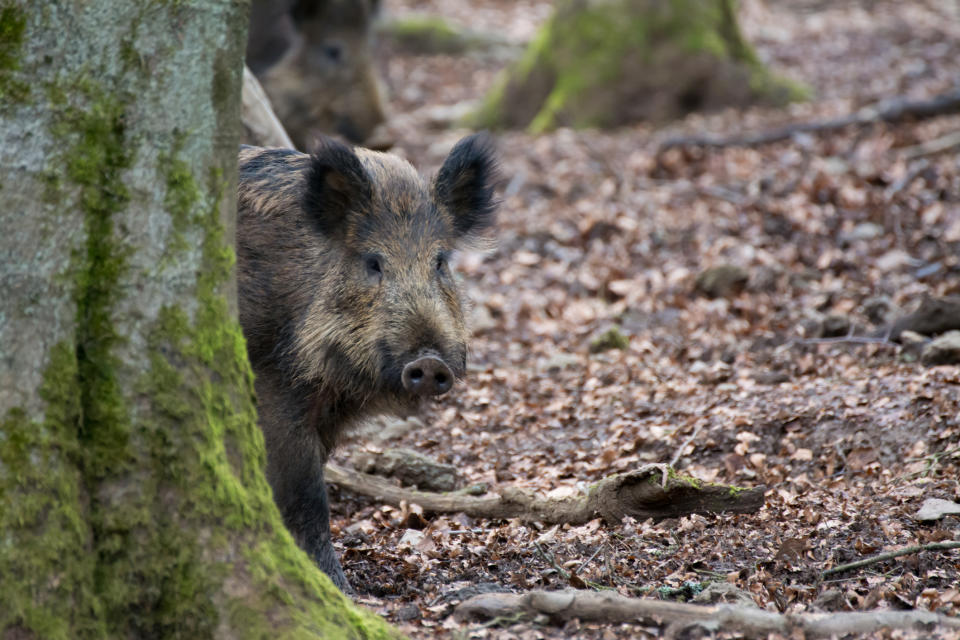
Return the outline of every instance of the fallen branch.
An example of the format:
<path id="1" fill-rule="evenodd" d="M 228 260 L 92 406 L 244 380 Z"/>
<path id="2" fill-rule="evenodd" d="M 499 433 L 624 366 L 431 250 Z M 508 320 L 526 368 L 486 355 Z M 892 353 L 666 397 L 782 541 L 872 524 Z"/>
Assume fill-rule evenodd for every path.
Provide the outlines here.
<path id="1" fill-rule="evenodd" d="M 890 328 L 883 330 L 874 335 L 886 334 L 890 340 L 896 341 L 904 331 L 908 330 L 923 335 L 929 336 L 946 332 L 952 330 L 960 330 L 960 296 L 948 296 L 941 298 L 925 297 L 916 311 L 895 321 Z"/>
<path id="2" fill-rule="evenodd" d="M 433 493 L 398 487 L 379 477 L 362 473 L 328 462 L 325 471 L 326 480 L 344 488 L 394 506 L 403 502 L 419 504 L 425 511 L 439 513 L 462 512 L 475 517 L 498 519 L 519 518 L 523 520 L 555 524 L 565 523 L 582 524 L 599 517 L 611 524 L 619 523 L 626 515 L 639 520 L 678 517 L 695 513 L 754 513 L 762 506 L 765 487 L 745 489 L 721 484 L 703 483 L 689 477 L 677 474 L 664 465 L 649 465 L 634 471 L 607 477 L 594 484 L 585 495 L 550 499 L 517 488 L 503 487 L 498 494 L 475 496 L 459 493 Z"/>
<path id="3" fill-rule="evenodd" d="M 821 573 L 821 579 L 831 575 L 853 569 L 860 568 L 902 556 L 916 554 L 924 551 L 939 550 L 947 550 L 960 548 L 960 541 L 951 541 L 949 542 L 937 542 L 924 545 L 917 545 L 906 547 L 893 551 L 883 553 L 869 558 L 846 564 L 836 566 L 826 570 Z"/>
<path id="4" fill-rule="evenodd" d="M 953 150 L 960 147 L 960 131 L 956 131 L 935 139 L 931 140 L 912 146 L 903 148 L 898 151 L 908 159 L 913 159 Z"/>
<path id="5" fill-rule="evenodd" d="M 858 336 L 850 335 L 848 336 L 843 336 L 824 338 L 795 339 L 790 342 L 791 345 L 805 346 L 820 345 L 847 344 L 875 344 L 895 346 L 898 345 L 887 337 L 863 336 Z"/>
<path id="6" fill-rule="evenodd" d="M 296 148 L 272 109 L 270 102 L 262 87 L 248 67 L 245 64 L 243 74 L 241 119 L 246 131 L 245 139 L 256 145 L 270 147 Z"/>
<path id="7" fill-rule="evenodd" d="M 758 146 L 788 140 L 799 134 L 832 132 L 851 126 L 862 126 L 881 122 L 892 123 L 910 118 L 923 119 L 951 113 L 960 112 L 960 90 L 937 96 L 929 100 L 913 101 L 902 98 L 897 98 L 866 107 L 854 113 L 837 118 L 817 121 L 796 123 L 761 132 L 723 137 L 706 135 L 702 136 L 678 137 L 666 140 L 659 148 L 660 152 L 676 147 L 702 147 L 713 148 Z"/>
<path id="8" fill-rule="evenodd" d="M 913 629 L 930 633 L 935 627 L 960 630 L 960 619 L 920 610 L 900 611 L 845 612 L 824 614 L 778 614 L 751 607 L 728 605 L 705 606 L 648 599 L 631 598 L 609 591 L 601 592 L 565 590 L 556 592 L 536 591 L 523 594 L 491 593 L 474 596 L 457 606 L 454 616 L 461 621 L 476 619 L 487 620 L 523 614 L 529 616 L 546 615 L 555 623 L 577 618 L 582 621 L 595 621 L 613 624 L 631 622 L 669 624 L 668 634 L 676 633 L 685 627 L 698 626 L 711 631 L 734 631 L 753 636 L 775 633 L 785 637 L 811 637 L 874 633 L 883 629 Z"/>

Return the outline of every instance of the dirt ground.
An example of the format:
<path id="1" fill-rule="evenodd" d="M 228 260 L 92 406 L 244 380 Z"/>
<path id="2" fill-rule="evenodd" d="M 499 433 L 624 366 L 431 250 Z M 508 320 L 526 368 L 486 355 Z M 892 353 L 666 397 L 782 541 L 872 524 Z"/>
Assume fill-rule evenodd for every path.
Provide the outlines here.
<path id="1" fill-rule="evenodd" d="M 410 430 L 377 447 L 408 447 L 459 469 L 464 484 L 511 485 L 562 496 L 610 474 L 677 457 L 677 469 L 704 480 L 768 488 L 764 507 L 754 515 L 694 516 L 659 522 L 554 526 L 433 514 L 389 507 L 332 487 L 334 539 L 361 603 L 382 614 L 412 638 L 654 638 L 663 629 L 634 625 L 457 622 L 449 615 L 454 605 L 479 590 L 614 589 L 623 594 L 687 601 L 711 582 L 731 582 L 768 611 L 787 612 L 928 609 L 960 617 L 960 550 L 924 552 L 819 579 L 823 569 L 903 546 L 960 538 L 960 516 L 920 523 L 913 516 L 926 498 L 960 501 L 960 366 L 922 366 L 914 348 L 882 341 L 812 342 L 821 335 L 871 335 L 897 314 L 914 310 L 924 296 L 960 295 L 960 150 L 908 159 L 910 147 L 960 129 L 960 115 L 849 130 L 752 148 L 674 149 L 658 156 L 660 142 L 679 134 L 755 132 L 785 123 L 837 116 L 891 97 L 926 98 L 957 87 L 960 76 L 960 4 L 949 2 L 758 0 L 743 2 L 743 28 L 766 62 L 814 89 L 814 99 L 788 108 L 696 115 L 662 127 L 643 125 L 612 131 L 559 131 L 535 137 L 519 132 L 496 134 L 504 172 L 503 201 L 495 249 L 460 255 L 457 264 L 474 307 L 470 376 L 457 390 L 425 408 Z M 424 170 L 435 170 L 454 141 L 467 132 L 438 127 L 436 109 L 480 98 L 506 63 L 501 55 L 409 55 L 381 46 L 382 71 L 390 92 L 396 150 Z M 386 0 L 388 14 L 429 13 L 521 43 L 550 15 L 551 3 L 537 0 Z M 743 286 L 715 299 L 697 293 L 697 275 L 719 265 L 734 265 L 748 278 Z M 629 339 L 628 348 L 591 352 L 591 340 L 616 324 Z M 334 458 L 343 463 L 370 441 L 357 436 Z"/>

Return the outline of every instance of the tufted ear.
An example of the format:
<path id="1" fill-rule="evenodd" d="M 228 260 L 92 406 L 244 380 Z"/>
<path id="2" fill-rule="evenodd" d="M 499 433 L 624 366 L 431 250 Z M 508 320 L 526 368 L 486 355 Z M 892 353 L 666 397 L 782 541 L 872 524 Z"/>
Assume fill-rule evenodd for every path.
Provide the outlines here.
<path id="1" fill-rule="evenodd" d="M 498 178 L 498 170 L 491 137 L 483 132 L 460 140 L 451 151 L 437 175 L 434 186 L 436 202 L 453 217 L 455 235 L 459 237 L 478 235 L 493 225 L 498 204 L 494 196 L 494 186 Z"/>
<path id="2" fill-rule="evenodd" d="M 333 236 L 343 233 L 345 223 L 350 214 L 369 210 L 372 197 L 372 186 L 369 177 L 355 152 L 349 147 L 328 137 L 321 136 L 311 158 L 307 174 L 303 205 L 308 217 L 324 235 Z"/>
<path id="3" fill-rule="evenodd" d="M 371 20 L 376 17 L 380 3 L 376 1 L 364 0 L 294 0 L 290 9 L 290 14 L 297 26 L 312 21 L 320 21 L 328 26 L 364 29 L 370 26 Z"/>
<path id="4" fill-rule="evenodd" d="M 295 22 L 298 24 L 310 19 L 314 18 L 322 12 L 329 3 L 325 0 L 295 0 L 289 3 L 290 7 L 289 11 Z"/>

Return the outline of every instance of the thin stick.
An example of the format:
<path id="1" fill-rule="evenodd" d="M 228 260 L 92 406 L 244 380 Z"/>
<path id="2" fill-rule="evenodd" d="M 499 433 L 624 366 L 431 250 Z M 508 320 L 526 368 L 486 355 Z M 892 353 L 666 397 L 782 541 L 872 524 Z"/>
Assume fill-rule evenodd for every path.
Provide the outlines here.
<path id="1" fill-rule="evenodd" d="M 677 463 L 681 456 L 683 451 L 698 435 L 702 427 L 702 423 L 697 425 L 693 432 L 678 448 L 675 453 L 668 466 L 675 469 Z"/>
<path id="2" fill-rule="evenodd" d="M 840 336 L 842 337 L 821 338 L 799 339 L 792 340 L 790 344 L 805 346 L 812 345 L 835 344 L 878 344 L 894 346 L 898 345 L 885 337 L 859 336 Z"/>
<path id="3" fill-rule="evenodd" d="M 913 101 L 902 98 L 897 98 L 866 107 L 854 113 L 833 119 L 796 123 L 761 132 L 726 137 L 708 136 L 680 137 L 667 140 L 660 146 L 660 152 L 673 147 L 689 146 L 711 148 L 718 148 L 738 146 L 743 147 L 758 146 L 788 140 L 799 134 L 827 132 L 831 132 L 854 125 L 861 126 L 879 122 L 894 123 L 911 117 L 918 118 L 927 118 L 960 111 L 960 89 L 936 96 L 929 100 Z M 953 139 L 942 144 L 953 144 Z M 921 153 L 910 157 L 925 154 Z"/>
<path id="4" fill-rule="evenodd" d="M 929 168 L 929 164 L 926 160 L 921 160 L 914 165 L 903 177 L 898 180 L 886 190 L 885 194 L 886 200 L 892 200 L 893 197 L 902 191 L 907 187 L 925 171 Z"/>
<path id="5" fill-rule="evenodd" d="M 603 549 L 605 547 L 605 543 L 599 545 L 594 553 L 586 560 L 580 563 L 574 571 L 573 573 L 578 574 L 586 566 L 596 558 Z"/>
<path id="6" fill-rule="evenodd" d="M 570 573 L 563 568 L 556 562 L 555 557 L 552 553 L 548 553 L 540 546 L 539 542 L 534 542 L 535 547 L 544 560 L 553 566 L 553 567 L 564 580 L 570 580 Z"/>
<path id="7" fill-rule="evenodd" d="M 933 550 L 947 550 L 960 548 L 960 541 L 952 541 L 948 542 L 939 542 L 912 546 L 889 552 L 884 553 L 858 561 L 834 567 L 826 570 L 821 573 L 821 578 L 837 573 L 852 569 L 859 568 L 902 556 L 914 554 L 924 551 Z"/>
<path id="8" fill-rule="evenodd" d="M 935 154 L 951 150 L 960 146 L 960 130 L 923 143 L 908 147 L 899 150 L 906 158 L 911 159 Z"/>

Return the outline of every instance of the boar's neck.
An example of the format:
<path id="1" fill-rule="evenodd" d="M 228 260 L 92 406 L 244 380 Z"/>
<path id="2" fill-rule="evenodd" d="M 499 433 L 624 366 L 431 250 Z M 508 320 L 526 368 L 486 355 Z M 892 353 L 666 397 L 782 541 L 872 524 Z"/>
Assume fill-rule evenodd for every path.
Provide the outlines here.
<path id="1" fill-rule="evenodd" d="M 305 411 L 305 424 L 319 436 L 325 455 L 331 452 L 344 432 L 367 415 L 360 403 L 341 394 L 336 394 L 327 389 L 315 388 L 304 396 L 307 400 Z"/>

